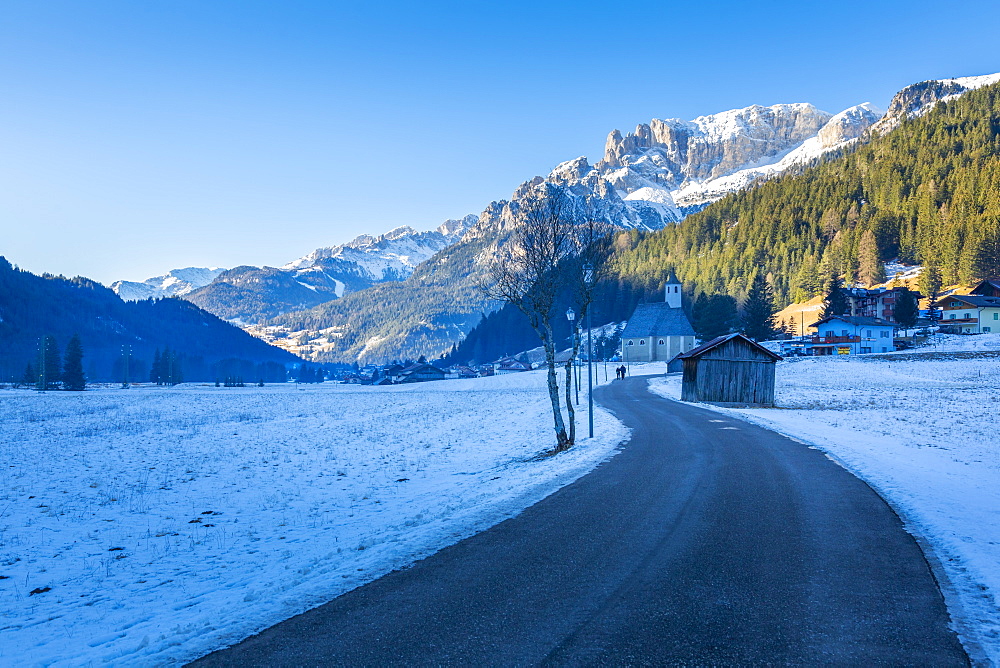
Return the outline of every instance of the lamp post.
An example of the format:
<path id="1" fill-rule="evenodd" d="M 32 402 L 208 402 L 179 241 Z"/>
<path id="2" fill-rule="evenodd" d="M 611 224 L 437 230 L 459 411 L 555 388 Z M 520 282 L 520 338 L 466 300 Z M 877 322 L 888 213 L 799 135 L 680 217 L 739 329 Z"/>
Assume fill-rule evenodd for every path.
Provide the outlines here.
<path id="1" fill-rule="evenodd" d="M 566 316 L 570 324 L 572 332 L 572 336 L 576 336 L 576 328 L 575 323 L 576 313 L 571 307 L 567 309 Z M 578 394 L 579 384 L 577 381 L 576 386 L 576 404 L 579 405 Z M 573 381 L 572 371 L 569 375 L 571 384 Z M 572 359 L 569 361 L 574 364 L 575 360 Z"/>
<path id="2" fill-rule="evenodd" d="M 589 436 L 592 440 L 594 436 L 593 405 L 593 398 L 592 394 L 593 388 L 592 361 L 592 301 L 588 304 L 587 313 L 587 327 L 588 331 L 587 346 L 588 378 L 588 410 Z M 594 270 L 593 265 L 588 262 L 584 266 L 584 282 L 587 287 L 589 296 L 590 289 L 593 281 Z"/>

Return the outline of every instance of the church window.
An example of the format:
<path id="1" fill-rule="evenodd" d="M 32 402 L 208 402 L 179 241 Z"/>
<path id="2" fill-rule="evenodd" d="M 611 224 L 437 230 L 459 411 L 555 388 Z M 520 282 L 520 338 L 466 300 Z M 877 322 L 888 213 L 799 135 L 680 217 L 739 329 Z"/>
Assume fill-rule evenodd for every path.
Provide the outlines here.
<path id="1" fill-rule="evenodd" d="M 644 340 L 640 340 L 639 345 L 644 345 Z"/>
<path id="2" fill-rule="evenodd" d="M 628 343 L 629 346 L 633 346 L 634 345 L 634 341 L 633 340 L 629 340 Z"/>
<path id="3" fill-rule="evenodd" d="M 660 339 L 658 343 L 660 344 L 658 345 L 664 345 L 665 343 L 663 339 Z"/>

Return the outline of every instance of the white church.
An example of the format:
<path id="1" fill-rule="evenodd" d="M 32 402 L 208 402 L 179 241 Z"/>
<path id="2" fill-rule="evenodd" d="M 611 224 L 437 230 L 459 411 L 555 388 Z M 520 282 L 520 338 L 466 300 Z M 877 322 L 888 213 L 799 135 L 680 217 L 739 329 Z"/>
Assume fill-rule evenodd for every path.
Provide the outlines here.
<path id="1" fill-rule="evenodd" d="M 659 303 L 641 304 L 637 306 L 622 335 L 622 360 L 628 362 L 669 361 L 677 355 L 692 349 L 696 346 L 696 334 L 682 307 L 682 286 L 672 269 L 665 285 L 665 302 Z"/>

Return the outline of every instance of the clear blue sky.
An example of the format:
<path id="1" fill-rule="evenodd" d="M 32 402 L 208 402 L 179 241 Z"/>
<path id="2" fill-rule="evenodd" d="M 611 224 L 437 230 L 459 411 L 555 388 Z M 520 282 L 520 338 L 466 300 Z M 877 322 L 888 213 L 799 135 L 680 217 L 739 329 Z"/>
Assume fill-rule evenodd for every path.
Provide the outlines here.
<path id="1" fill-rule="evenodd" d="M 867 100 L 884 107 L 896 90 L 919 80 L 1000 72 L 1000 5 L 995 2 L 636 2 L 383 2 L 172 0 L 167 2 L 7 0 L 0 4 L 0 254 L 29 271 L 87 275 L 107 283 L 119 278 L 137 280 L 177 267 L 284 263 L 313 249 L 404 224 L 428 230 L 447 218 L 481 211 L 490 201 L 507 197 L 520 182 L 579 155 L 599 159 L 607 133 L 656 118 L 688 118 L 756 103 L 809 102 L 832 113 Z"/>

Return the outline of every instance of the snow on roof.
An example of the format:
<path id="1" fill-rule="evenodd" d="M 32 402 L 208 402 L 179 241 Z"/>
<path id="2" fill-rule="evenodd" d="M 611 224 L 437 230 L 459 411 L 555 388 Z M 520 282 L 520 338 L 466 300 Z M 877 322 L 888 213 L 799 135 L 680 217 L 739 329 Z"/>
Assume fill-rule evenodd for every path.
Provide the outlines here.
<path id="1" fill-rule="evenodd" d="M 634 338 L 650 336 L 695 336 L 695 332 L 682 308 L 673 308 L 665 303 L 641 304 L 637 306 L 622 335 L 623 338 Z"/>

